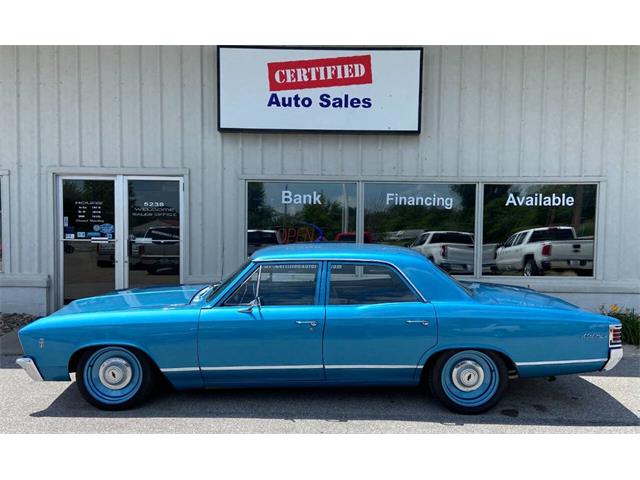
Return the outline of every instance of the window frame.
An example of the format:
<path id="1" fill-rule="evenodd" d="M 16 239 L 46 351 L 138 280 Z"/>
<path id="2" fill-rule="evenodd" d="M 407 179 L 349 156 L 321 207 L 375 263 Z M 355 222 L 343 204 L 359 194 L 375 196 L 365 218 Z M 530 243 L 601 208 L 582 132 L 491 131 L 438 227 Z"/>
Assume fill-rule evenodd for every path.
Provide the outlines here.
<path id="1" fill-rule="evenodd" d="M 296 307 L 305 307 L 322 305 L 321 300 L 321 288 L 323 280 L 323 262 L 318 260 L 302 261 L 277 261 L 254 262 L 252 268 L 247 271 L 239 281 L 234 284 L 228 292 L 224 294 L 222 298 L 216 303 L 215 307 L 226 308 L 241 308 L 249 304 L 226 305 L 227 300 L 234 295 L 237 290 L 243 286 L 246 282 L 250 280 L 254 273 L 260 269 L 258 284 L 260 284 L 261 269 L 263 266 L 282 265 L 316 265 L 315 291 L 314 296 L 314 303 L 310 304 L 294 305 L 269 305 L 261 306 L 261 308 Z M 259 285 L 258 287 L 258 297 L 259 295 Z"/>
<path id="2" fill-rule="evenodd" d="M 9 171 L 0 169 L 0 211 L 2 212 L 0 216 L 0 240 L 1 250 L 0 275 L 11 272 L 10 263 L 10 227 L 9 202 L 10 198 L 9 191 Z"/>
<path id="3" fill-rule="evenodd" d="M 335 259 L 326 262 L 326 276 L 324 298 L 324 303 L 326 307 L 349 307 L 369 305 L 380 305 L 402 303 L 428 303 L 423 296 L 407 278 L 405 274 L 394 264 L 372 260 L 345 260 Z M 397 276 L 415 297 L 414 302 L 387 302 L 369 303 L 347 304 L 333 304 L 329 303 L 331 287 L 331 270 L 333 264 L 363 266 L 369 266 L 384 267 L 389 269 L 397 275 Z"/>

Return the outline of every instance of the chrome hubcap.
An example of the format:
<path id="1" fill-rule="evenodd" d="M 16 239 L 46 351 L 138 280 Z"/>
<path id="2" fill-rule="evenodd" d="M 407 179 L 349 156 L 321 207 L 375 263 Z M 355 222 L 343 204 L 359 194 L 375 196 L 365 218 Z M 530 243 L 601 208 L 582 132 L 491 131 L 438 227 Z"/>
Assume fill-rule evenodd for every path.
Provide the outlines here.
<path id="1" fill-rule="evenodd" d="M 480 387 L 484 380 L 484 372 L 481 366 L 473 360 L 465 360 L 458 363 L 452 370 L 452 381 L 457 389 L 467 392 L 472 391 Z"/>
<path id="2" fill-rule="evenodd" d="M 118 390 L 127 386 L 132 381 L 132 368 L 124 358 L 114 357 L 103 362 L 99 368 L 99 378 L 101 383 L 106 387 L 113 390 Z"/>

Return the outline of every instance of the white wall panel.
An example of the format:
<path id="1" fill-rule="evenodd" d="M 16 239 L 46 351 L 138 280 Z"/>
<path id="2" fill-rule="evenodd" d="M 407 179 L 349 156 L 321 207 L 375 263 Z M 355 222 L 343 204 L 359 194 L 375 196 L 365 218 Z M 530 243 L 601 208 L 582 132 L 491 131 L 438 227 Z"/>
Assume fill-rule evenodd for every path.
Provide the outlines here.
<path id="1" fill-rule="evenodd" d="M 62 167 L 77 169 L 77 174 L 96 166 L 122 173 L 141 168 L 187 168 L 188 257 L 185 263 L 187 278 L 216 278 L 235 267 L 243 255 L 244 201 L 244 178 L 379 178 L 436 180 L 443 177 L 476 180 L 508 178 L 541 181 L 567 176 L 576 179 L 603 179 L 600 238 L 602 257 L 597 259 L 602 282 L 615 282 L 637 288 L 640 269 L 640 208 L 640 47 L 476 47 L 424 47 L 422 133 L 418 136 L 374 135 L 218 133 L 216 129 L 216 51 L 214 46 L 66 47 L 0 47 L 0 170 L 9 170 L 11 222 L 11 273 L 53 275 L 53 192 L 50 183 L 52 172 Z"/>

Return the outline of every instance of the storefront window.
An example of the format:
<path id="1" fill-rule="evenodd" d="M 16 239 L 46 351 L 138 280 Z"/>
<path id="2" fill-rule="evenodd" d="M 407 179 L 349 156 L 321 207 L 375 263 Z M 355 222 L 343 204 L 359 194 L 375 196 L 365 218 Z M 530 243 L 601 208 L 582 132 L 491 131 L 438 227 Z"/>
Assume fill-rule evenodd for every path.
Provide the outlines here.
<path id="1" fill-rule="evenodd" d="M 248 194 L 247 203 L 248 213 L 247 254 L 251 255 L 260 248 L 272 245 L 305 242 L 344 241 L 356 241 L 356 196 L 357 188 L 355 183 L 268 182 L 248 182 Z"/>
<path id="2" fill-rule="evenodd" d="M 452 273 L 468 275 L 474 273 L 475 184 L 423 184 L 401 183 L 364 183 L 364 241 L 403 246 L 411 248 L 424 255 L 440 267 Z"/>
<path id="3" fill-rule="evenodd" d="M 593 276 L 595 218 L 596 214 L 597 184 L 549 185 L 533 184 L 491 185 L 484 185 L 483 258 L 483 273 L 499 275 L 552 276 Z"/>

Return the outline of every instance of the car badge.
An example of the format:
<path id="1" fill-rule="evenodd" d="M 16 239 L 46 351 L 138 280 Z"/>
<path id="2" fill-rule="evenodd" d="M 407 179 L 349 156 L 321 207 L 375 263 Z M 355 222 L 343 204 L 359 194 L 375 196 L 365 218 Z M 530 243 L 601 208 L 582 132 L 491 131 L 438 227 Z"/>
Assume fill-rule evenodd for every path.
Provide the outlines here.
<path id="1" fill-rule="evenodd" d="M 604 339 L 606 338 L 605 335 L 599 333 L 589 332 L 588 332 L 583 335 L 583 339 L 588 340 L 595 340 Z"/>
<path id="2" fill-rule="evenodd" d="M 44 338 L 40 338 L 38 341 L 38 345 L 40 349 L 44 348 L 45 343 Z"/>

